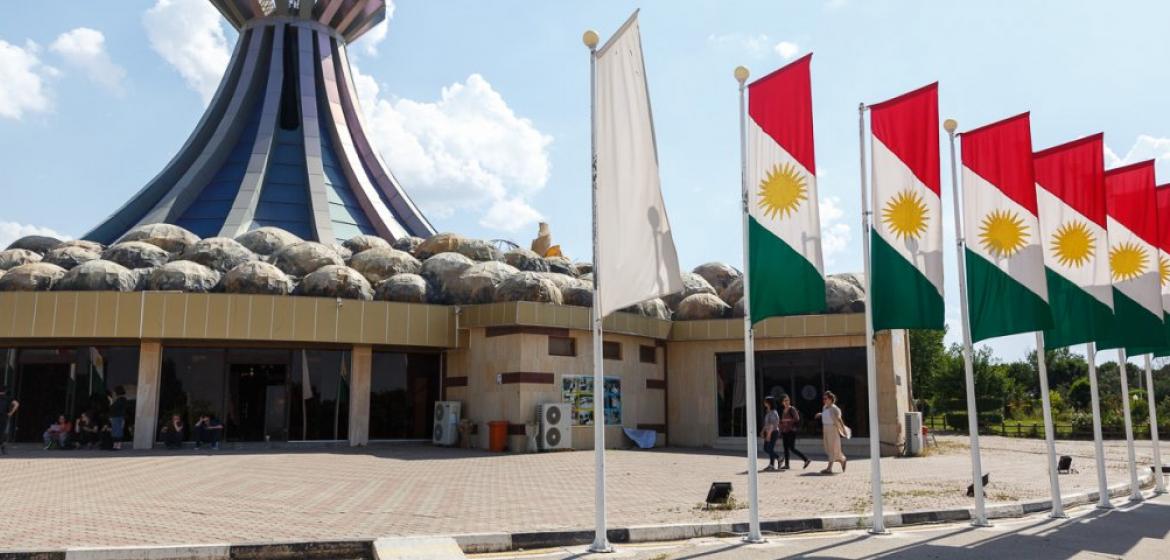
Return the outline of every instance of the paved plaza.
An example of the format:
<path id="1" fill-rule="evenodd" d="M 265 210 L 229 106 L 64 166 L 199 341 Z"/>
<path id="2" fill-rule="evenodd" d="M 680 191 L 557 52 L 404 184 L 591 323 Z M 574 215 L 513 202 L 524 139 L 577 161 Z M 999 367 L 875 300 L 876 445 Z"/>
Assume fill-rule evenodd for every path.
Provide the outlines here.
<path id="1" fill-rule="evenodd" d="M 0 460 L 0 549 L 42 549 L 64 546 L 110 546 L 219 542 L 251 542 L 357 538 L 380 536 L 528 531 L 591 528 L 593 517 L 593 455 L 589 451 L 516 456 L 420 445 L 347 449 L 237 451 L 67 452 L 20 448 Z M 609 519 L 612 526 L 746 519 L 747 510 L 703 511 L 698 507 L 712 481 L 732 481 L 740 504 L 744 502 L 746 480 L 743 457 L 709 450 L 641 450 L 608 452 Z M 777 519 L 868 511 L 869 465 L 861 459 L 850 462 L 846 474 L 817 475 L 824 462 L 796 471 L 761 474 L 761 517 Z M 926 458 L 881 460 L 888 509 L 901 511 L 969 506 L 973 502 L 963 494 L 971 474 L 966 438 L 942 437 Z M 1048 494 L 1043 441 L 984 437 L 983 468 L 992 474 L 988 494 L 991 503 L 1043 498 Z M 1065 493 L 1095 490 L 1096 483 L 1091 442 L 1060 442 L 1058 451 L 1073 456 L 1076 473 L 1060 477 Z M 1111 485 L 1127 481 L 1124 442 L 1108 442 L 1108 476 Z M 1149 442 L 1138 442 L 1139 462 L 1150 463 Z"/>

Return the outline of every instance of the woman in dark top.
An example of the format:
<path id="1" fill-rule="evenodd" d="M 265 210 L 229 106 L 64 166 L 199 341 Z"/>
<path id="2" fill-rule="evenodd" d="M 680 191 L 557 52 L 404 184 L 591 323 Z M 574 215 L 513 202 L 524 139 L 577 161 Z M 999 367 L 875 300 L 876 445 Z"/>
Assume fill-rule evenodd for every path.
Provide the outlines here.
<path id="1" fill-rule="evenodd" d="M 763 471 L 775 471 L 779 466 L 779 457 L 775 450 L 775 445 L 779 437 L 779 429 L 780 421 L 779 416 L 776 410 L 776 405 L 773 397 L 767 396 L 764 402 L 765 414 L 763 423 L 762 434 L 764 441 L 764 449 L 769 458 L 769 464 Z"/>
<path id="2" fill-rule="evenodd" d="M 83 412 L 74 424 L 77 440 L 80 448 L 87 449 L 96 446 L 99 440 L 98 430 L 98 426 L 92 419 L 92 415 L 88 412 Z"/>
<path id="3" fill-rule="evenodd" d="M 185 427 L 179 414 L 173 414 L 171 419 L 162 429 L 162 438 L 167 449 L 181 449 L 182 445 Z"/>
<path id="4" fill-rule="evenodd" d="M 800 422 L 800 415 L 798 410 L 792 406 L 789 398 L 786 394 L 782 400 L 783 412 L 781 416 L 780 429 L 783 445 L 784 463 L 782 469 L 788 469 L 789 465 L 790 453 L 794 454 L 804 460 L 804 464 L 802 468 L 807 468 L 811 461 L 801 452 L 795 448 L 795 441 Z"/>
<path id="5" fill-rule="evenodd" d="M 120 450 L 124 436 L 125 422 L 125 418 L 128 406 L 125 388 L 120 385 L 115 387 L 110 405 L 109 416 L 111 428 L 111 435 L 113 439 L 113 450 Z"/>

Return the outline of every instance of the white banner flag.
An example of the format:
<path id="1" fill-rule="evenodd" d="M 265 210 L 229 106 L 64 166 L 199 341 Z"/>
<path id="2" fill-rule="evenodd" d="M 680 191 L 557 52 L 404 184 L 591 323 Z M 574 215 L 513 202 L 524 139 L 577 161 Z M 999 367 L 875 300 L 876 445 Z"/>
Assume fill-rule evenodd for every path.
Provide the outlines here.
<path id="1" fill-rule="evenodd" d="M 676 250 L 661 191 L 655 138 L 636 11 L 631 17 L 596 54 L 595 159 L 594 179 L 596 187 L 597 244 L 596 250 L 601 316 L 642 301 L 681 291 L 683 287 Z"/>

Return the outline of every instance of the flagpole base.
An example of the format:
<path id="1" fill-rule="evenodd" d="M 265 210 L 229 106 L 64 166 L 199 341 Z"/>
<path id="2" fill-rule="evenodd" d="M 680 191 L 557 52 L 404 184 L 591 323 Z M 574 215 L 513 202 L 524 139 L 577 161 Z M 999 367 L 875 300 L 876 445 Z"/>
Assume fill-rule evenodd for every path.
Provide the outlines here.
<path id="1" fill-rule="evenodd" d="M 891 531 L 883 527 L 881 528 L 871 528 L 867 530 L 868 534 L 876 536 L 884 536 L 891 535 Z"/>
<path id="2" fill-rule="evenodd" d="M 742 538 L 742 542 L 749 544 L 762 544 L 766 542 L 766 539 L 759 535 L 747 535 Z"/>
<path id="3" fill-rule="evenodd" d="M 1098 503 L 1096 506 L 1097 509 L 1102 510 L 1110 510 L 1115 509 L 1115 506 L 1111 503 Z"/>
<path id="4" fill-rule="evenodd" d="M 617 551 L 611 544 L 606 541 L 596 542 L 595 540 L 588 549 L 588 553 L 603 554 L 613 553 Z"/>
<path id="5" fill-rule="evenodd" d="M 976 528 L 989 528 L 994 526 L 988 521 L 986 520 L 973 520 L 969 525 Z"/>
<path id="6" fill-rule="evenodd" d="M 1070 517 L 1062 511 L 1060 512 L 1052 512 L 1047 516 L 1051 519 L 1067 519 Z"/>

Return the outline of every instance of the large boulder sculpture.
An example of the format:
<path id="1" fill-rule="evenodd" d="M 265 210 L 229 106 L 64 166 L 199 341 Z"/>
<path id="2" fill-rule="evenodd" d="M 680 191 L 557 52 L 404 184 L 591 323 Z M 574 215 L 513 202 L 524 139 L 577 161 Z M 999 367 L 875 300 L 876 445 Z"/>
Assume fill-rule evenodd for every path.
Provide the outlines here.
<path id="1" fill-rule="evenodd" d="M 8 269 L 0 279 L 0 291 L 47 291 L 53 288 L 57 282 L 63 278 L 66 272 L 63 268 L 52 264 L 41 262 L 33 262 Z"/>
<path id="2" fill-rule="evenodd" d="M 831 313 L 857 313 L 864 312 L 866 303 L 865 294 L 862 288 L 863 284 L 859 276 L 850 274 L 842 274 L 840 275 L 830 275 L 825 278 L 826 312 Z"/>
<path id="3" fill-rule="evenodd" d="M 201 240 L 190 247 L 181 255 L 181 259 L 198 263 L 221 273 L 225 273 L 246 262 L 257 260 L 257 255 L 240 243 L 233 239 L 225 237 L 213 237 Z"/>
<path id="4" fill-rule="evenodd" d="M 683 291 L 668 295 L 662 298 L 669 308 L 673 311 L 677 311 L 682 301 L 691 295 L 702 294 L 716 295 L 716 290 L 701 276 L 695 273 L 682 273 L 683 287 Z"/>
<path id="5" fill-rule="evenodd" d="M 60 266 L 66 270 L 70 270 L 84 263 L 98 260 L 101 258 L 100 251 L 95 251 L 83 246 L 63 244 L 49 251 L 45 256 L 43 261 Z"/>
<path id="6" fill-rule="evenodd" d="M 102 255 L 102 259 L 117 263 L 129 269 L 150 268 L 160 267 L 170 261 L 170 254 L 165 250 L 157 245 L 140 241 L 128 241 L 114 244 L 105 250 Z"/>
<path id="7" fill-rule="evenodd" d="M 392 248 L 389 242 L 379 237 L 372 235 L 358 235 L 343 242 L 342 245 L 351 252 L 355 256 L 360 253 L 367 250 L 377 248 Z"/>
<path id="8" fill-rule="evenodd" d="M 193 233 L 177 225 L 162 223 L 155 223 L 136 227 L 128 232 L 119 239 L 119 243 L 137 241 L 154 245 L 169 253 L 180 254 L 199 241 L 199 237 Z"/>
<path id="9" fill-rule="evenodd" d="M 97 242 L 86 240 L 75 239 L 61 242 L 61 244 L 54 248 L 76 247 L 100 254 L 106 247 L 102 244 Z"/>
<path id="10" fill-rule="evenodd" d="M 393 276 L 406 273 L 417 274 L 421 269 L 422 263 L 408 253 L 391 248 L 388 244 L 384 247 L 375 247 L 355 254 L 349 261 L 349 266 L 362 274 L 373 286 Z"/>
<path id="11" fill-rule="evenodd" d="M 465 270 L 473 265 L 473 261 L 459 253 L 445 252 L 433 256 L 425 260 L 421 266 L 420 275 L 428 282 L 431 299 L 437 303 L 445 303 L 447 298 L 446 287 L 457 279 Z"/>
<path id="12" fill-rule="evenodd" d="M 249 294 L 284 295 L 290 294 L 293 289 L 293 282 L 286 274 L 274 265 L 259 261 L 249 261 L 241 264 L 227 272 L 223 279 L 223 288 L 226 293 Z"/>
<path id="13" fill-rule="evenodd" d="M 28 250 L 41 255 L 44 255 L 53 249 L 61 245 L 62 241 L 54 237 L 39 235 L 29 235 L 20 238 L 12 242 L 6 249 L 21 249 Z"/>
<path id="14" fill-rule="evenodd" d="M 366 279 L 357 271 L 343 265 L 326 265 L 309 274 L 303 278 L 296 290 L 302 295 L 320 297 L 327 297 L 348 299 L 371 300 L 374 294 L 372 287 Z"/>
<path id="15" fill-rule="evenodd" d="M 671 318 L 671 312 L 662 299 L 658 298 L 644 301 L 622 309 L 620 311 L 657 319 L 668 320 Z"/>
<path id="16" fill-rule="evenodd" d="M 23 265 L 43 261 L 42 254 L 26 249 L 18 248 L 11 248 L 0 252 L 0 270 L 6 270 Z"/>
<path id="17" fill-rule="evenodd" d="M 719 295 L 722 300 L 730 305 L 733 305 L 742 299 L 744 295 L 744 280 L 742 276 L 733 281 L 733 282 L 723 289 L 719 291 Z"/>
<path id="18" fill-rule="evenodd" d="M 331 249 L 347 264 L 354 253 L 351 250 L 342 244 L 336 243 L 331 243 L 326 245 Z"/>
<path id="19" fill-rule="evenodd" d="M 476 263 L 466 269 L 453 281 L 446 285 L 445 292 L 449 303 L 456 304 L 470 304 L 489 303 L 493 301 L 497 287 L 507 278 L 519 272 L 516 268 L 502 262 L 494 261 Z"/>
<path id="20" fill-rule="evenodd" d="M 273 261 L 275 265 L 287 274 L 297 277 L 303 277 L 325 266 L 334 265 L 343 265 L 344 261 L 333 249 L 320 243 L 308 241 L 303 241 L 285 247 L 275 254 Z"/>
<path id="21" fill-rule="evenodd" d="M 412 236 L 404 236 L 393 241 L 391 245 L 394 249 L 415 255 L 417 248 L 425 241 L 421 238 Z"/>
<path id="22" fill-rule="evenodd" d="M 540 272 L 549 272 L 550 268 L 548 262 L 542 257 L 533 251 L 521 248 L 517 248 L 510 251 L 503 256 L 503 261 L 521 271 Z"/>
<path id="23" fill-rule="evenodd" d="M 237 236 L 234 240 L 258 255 L 269 256 L 274 255 L 286 247 L 303 242 L 301 238 L 283 229 L 267 226 L 252 230 Z"/>
<path id="24" fill-rule="evenodd" d="M 463 238 L 461 243 L 456 248 L 456 252 L 462 254 L 475 261 L 493 261 L 502 259 L 502 253 L 491 242 L 477 239 Z"/>
<path id="25" fill-rule="evenodd" d="M 559 256 L 545 258 L 550 271 L 576 277 L 580 274 L 573 264 L 571 260 L 566 257 Z"/>
<path id="26" fill-rule="evenodd" d="M 520 272 L 509 276 L 500 283 L 496 290 L 495 301 L 499 302 L 522 301 L 562 304 L 563 299 L 560 291 L 552 281 L 534 272 Z"/>
<path id="27" fill-rule="evenodd" d="M 80 263 L 70 269 L 53 288 L 59 291 L 110 291 L 127 292 L 134 291 L 138 285 L 138 277 L 130 270 L 114 262 L 96 259 Z M 76 247 L 72 249 L 81 249 Z"/>
<path id="28" fill-rule="evenodd" d="M 425 260 L 431 257 L 442 253 L 453 252 L 458 252 L 457 249 L 464 238 L 454 233 L 445 232 L 435 234 L 423 240 L 416 248 L 414 252 L 414 256 L 421 260 Z"/>
<path id="29" fill-rule="evenodd" d="M 720 294 L 734 282 L 742 277 L 742 273 L 733 267 L 725 263 L 717 262 L 708 262 L 696 267 L 692 272 L 702 277 L 715 289 L 716 293 Z"/>
<path id="30" fill-rule="evenodd" d="M 384 301 L 414 303 L 428 303 L 428 285 L 426 280 L 418 274 L 405 273 L 396 275 L 381 282 L 377 285 L 375 292 L 375 299 Z"/>
<path id="31" fill-rule="evenodd" d="M 204 265 L 191 261 L 180 260 L 171 262 L 164 265 L 152 272 L 147 281 L 148 289 L 158 291 L 179 291 L 193 293 L 204 293 L 213 291 L 218 285 L 221 279 L 220 273 Z"/>
<path id="32" fill-rule="evenodd" d="M 718 319 L 728 316 L 732 308 L 712 293 L 694 293 L 681 301 L 675 313 L 675 318 L 679 320 L 691 320 Z"/>

